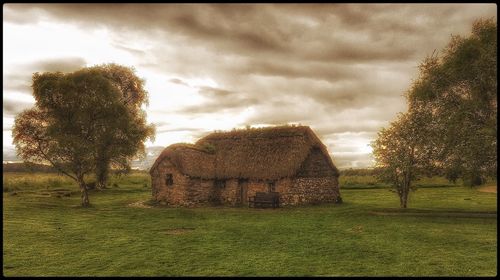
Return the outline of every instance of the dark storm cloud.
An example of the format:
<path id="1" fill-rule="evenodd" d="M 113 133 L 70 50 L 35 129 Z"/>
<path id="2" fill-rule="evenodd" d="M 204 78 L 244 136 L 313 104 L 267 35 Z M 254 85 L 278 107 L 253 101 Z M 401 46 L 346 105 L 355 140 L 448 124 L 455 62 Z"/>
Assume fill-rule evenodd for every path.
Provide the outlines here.
<path id="1" fill-rule="evenodd" d="M 4 98 L 3 101 L 3 116 L 6 117 L 12 117 L 18 114 L 24 110 L 33 107 L 34 103 L 30 102 L 23 101 Z"/>
<path id="2" fill-rule="evenodd" d="M 16 22 L 24 22 L 31 20 L 35 22 L 41 18 L 48 17 L 90 26 L 106 26 L 125 31 L 143 31 L 161 30 L 184 36 L 189 36 L 204 40 L 220 41 L 233 47 L 240 47 L 255 50 L 280 50 L 286 35 L 267 25 L 277 23 L 272 13 L 265 14 L 266 6 L 262 6 L 263 10 L 257 6 L 249 5 L 223 5 L 161 4 L 101 4 L 97 5 L 87 4 L 44 4 L 36 5 L 12 4 L 7 6 L 6 10 L 13 14 L 8 20 Z M 19 11 L 24 11 L 27 17 L 23 18 Z M 255 25 L 260 21 L 267 23 L 262 25 Z"/>
<path id="3" fill-rule="evenodd" d="M 85 30 L 103 26 L 112 33 L 113 45 L 138 57 L 138 67 L 175 78 L 167 82 L 197 89 L 204 102 L 179 108 L 175 112 L 188 115 L 209 114 L 217 115 L 223 112 L 238 112 L 250 108 L 245 124 L 281 124 L 293 122 L 312 126 L 318 134 L 328 141 L 339 141 L 338 134 L 346 132 L 365 133 L 363 137 L 375 137 L 377 131 L 395 117 L 398 112 L 406 110 L 403 94 L 411 84 L 411 79 L 416 77 L 418 63 L 435 50 L 440 50 L 449 42 L 451 34 L 468 34 L 475 18 L 496 17 L 496 6 L 491 4 L 244 4 L 65 4 L 6 4 L 4 8 L 4 21 L 20 24 L 45 20 L 76 24 Z M 367 155 L 333 154 L 340 166 L 370 164 Z M 187 79 L 207 77 L 216 82 L 216 87 L 192 87 Z M 27 87 L 27 81 L 13 77 L 8 85 L 11 89 Z M 147 42 L 147 50 L 128 46 L 129 41 Z M 162 133 L 188 127 L 172 125 L 159 126 Z M 201 136 L 202 131 L 192 131 Z"/>
<path id="4" fill-rule="evenodd" d="M 31 88 L 31 74 L 27 73 L 23 71 L 24 72 L 18 73 L 10 73 L 8 74 L 4 73 L 3 78 L 3 91 L 7 91 L 30 92 Z"/>
<path id="5" fill-rule="evenodd" d="M 173 4 L 111 4 L 103 5 L 81 4 L 11 5 L 5 7 L 9 15 L 5 20 L 17 22 L 35 21 L 45 17 L 51 17 L 84 25 L 105 26 L 124 31 L 150 32 L 156 30 L 181 36 L 228 53 L 242 53 L 260 55 L 268 53 L 283 56 L 291 55 L 308 59 L 346 61 L 387 60 L 408 59 L 417 54 L 418 47 L 428 43 L 434 36 L 427 36 L 426 40 L 413 41 L 421 35 L 430 35 L 449 29 L 448 25 L 470 20 L 471 9 L 477 13 L 487 11 L 484 6 L 452 5 L 351 5 L 332 4 L 298 5 L 270 5 L 266 4 L 254 5 L 241 4 L 229 5 Z M 408 47 L 400 42 L 408 40 L 418 44 Z"/>
<path id="6" fill-rule="evenodd" d="M 440 44 L 433 44 L 437 35 L 445 41 L 450 32 L 444 31 L 457 24 L 467 26 L 472 16 L 486 10 L 485 6 L 457 5 L 398 5 L 394 4 L 382 5 L 345 5 L 319 4 L 309 5 L 301 4 L 279 5 L 194 5 L 190 4 L 174 5 L 151 5 L 117 4 L 100 5 L 80 4 L 52 5 L 6 5 L 7 15 L 6 20 L 26 21 L 46 17 L 75 22 L 86 26 L 99 25 L 121 30 L 131 30 L 148 32 L 159 30 L 168 35 L 176 34 L 181 37 L 168 37 L 181 42 L 184 49 L 191 42 L 201 42 L 204 49 L 210 47 L 222 55 L 212 54 L 219 57 L 235 54 L 254 59 L 227 70 L 231 74 L 234 70 L 239 74 L 253 73 L 264 75 L 276 75 L 286 77 L 306 77 L 333 81 L 344 76 L 342 71 L 345 66 L 320 63 L 312 66 L 310 60 L 329 62 L 340 62 L 344 64 L 359 62 L 407 60 L 413 57 L 419 58 L 426 53 L 419 52 L 423 46 L 434 46 Z M 185 59 L 171 59 L 165 68 L 175 68 L 172 62 L 185 65 Z M 187 71 L 197 71 L 198 65 L 193 62 Z M 195 55 L 188 50 L 187 56 Z M 490 9 L 489 14 L 494 14 L 494 9 Z M 223 68 L 221 75 L 227 75 Z M 227 79 L 234 78 L 229 73 Z M 354 76 L 352 71 L 346 75 Z"/>
<path id="7" fill-rule="evenodd" d="M 291 59 L 286 61 L 278 60 L 263 60 L 253 59 L 241 65 L 238 71 L 242 74 L 256 74 L 266 76 L 276 76 L 290 78 L 300 78 L 319 79 L 331 81 L 335 81 L 359 79 L 362 78 L 362 73 L 355 67 L 348 65 L 340 65 L 332 63 L 328 63 L 313 61 L 302 61 Z"/>
<path id="8" fill-rule="evenodd" d="M 17 91 L 31 93 L 31 81 L 33 73 L 38 72 L 54 72 L 58 71 L 63 72 L 71 72 L 80 69 L 86 65 L 85 59 L 78 57 L 69 57 L 65 58 L 60 58 L 48 59 L 37 61 L 31 63 L 15 65 L 9 69 L 9 73 L 4 73 L 3 80 L 3 91 Z"/>
<path id="9" fill-rule="evenodd" d="M 379 46 L 359 45 L 352 43 L 337 41 L 334 46 L 325 46 L 304 52 L 304 58 L 318 61 L 341 62 L 358 62 L 362 61 L 366 62 L 375 61 L 404 61 L 412 58 L 417 51 L 413 49 L 393 48 L 383 45 Z"/>
<path id="10" fill-rule="evenodd" d="M 126 47 L 120 44 L 116 43 L 112 43 L 112 46 L 118 49 L 120 49 L 127 52 L 137 55 L 142 56 L 147 55 L 145 54 L 147 53 L 142 50 L 134 48 L 128 47 Z"/>
<path id="11" fill-rule="evenodd" d="M 217 113 L 228 110 L 239 111 L 259 103 L 259 101 L 257 97 L 250 94 L 228 90 L 227 89 L 205 86 L 198 87 L 198 93 L 206 98 L 206 101 L 202 103 L 194 105 L 190 105 L 176 110 L 177 113 L 192 114 L 202 114 Z"/>
<path id="12" fill-rule="evenodd" d="M 176 111 L 176 113 L 193 114 L 202 114 L 221 113 L 229 110 L 238 112 L 250 107 L 253 105 L 258 103 L 258 100 L 256 98 L 248 97 L 233 97 L 235 98 L 213 99 L 208 101 L 204 103 L 197 105 L 190 105 L 182 108 Z"/>
<path id="13" fill-rule="evenodd" d="M 175 69 L 187 74 L 205 71 L 222 79 L 233 79 L 236 74 L 253 74 L 299 78 L 325 79 L 331 81 L 347 78 L 358 78 L 363 73 L 349 65 L 353 63 L 383 63 L 393 61 L 413 61 L 420 59 L 433 49 L 441 47 L 453 30 L 465 31 L 474 16 L 485 14 L 494 15 L 496 11 L 486 5 L 398 5 L 394 4 L 382 5 L 325 4 L 253 5 L 240 4 L 232 5 L 169 4 L 163 5 L 110 4 L 106 5 L 74 4 L 52 5 L 6 5 L 6 9 L 18 18 L 22 17 L 21 11 L 25 11 L 26 20 L 45 17 L 74 22 L 86 26 L 98 25 L 122 31 L 141 32 L 149 39 L 153 30 L 160 32 L 156 40 L 177 42 L 184 56 L 174 52 L 165 63 L 156 62 L 163 69 Z M 205 50 L 201 55 L 210 63 L 225 62 L 224 58 L 231 55 L 240 56 L 244 61 L 233 65 L 208 65 L 190 57 L 197 57 L 196 49 L 189 47 L 198 45 Z M 165 57 L 165 51 L 160 43 L 158 53 L 154 55 L 155 59 Z"/>
<path id="14" fill-rule="evenodd" d="M 20 71 L 25 70 L 23 71 L 54 72 L 58 71 L 63 72 L 69 72 L 77 70 L 80 68 L 85 66 L 86 62 L 83 58 L 77 57 L 68 57 L 66 58 L 58 58 L 42 60 L 30 64 L 22 65 L 18 70 Z"/>
<path id="15" fill-rule="evenodd" d="M 177 31 L 202 39 L 222 41 L 235 47 L 240 47 L 249 48 L 255 51 L 278 51 L 283 50 L 283 36 L 274 36 L 278 34 L 269 29 L 256 26 L 255 23 L 261 16 L 252 16 L 252 12 L 238 14 L 244 18 L 235 18 L 234 14 L 228 9 L 216 6 L 204 6 L 203 10 L 198 10 L 193 13 L 184 11 L 177 15 L 172 17 L 170 22 L 175 26 L 178 27 Z M 245 15 L 251 15 L 250 17 Z"/>
<path id="16" fill-rule="evenodd" d="M 228 98 L 228 97 L 237 95 L 237 93 L 236 92 L 224 89 L 217 88 L 205 86 L 201 86 L 203 87 L 199 87 L 199 91 L 198 92 L 203 95 L 213 98 L 215 97 L 224 98 Z"/>

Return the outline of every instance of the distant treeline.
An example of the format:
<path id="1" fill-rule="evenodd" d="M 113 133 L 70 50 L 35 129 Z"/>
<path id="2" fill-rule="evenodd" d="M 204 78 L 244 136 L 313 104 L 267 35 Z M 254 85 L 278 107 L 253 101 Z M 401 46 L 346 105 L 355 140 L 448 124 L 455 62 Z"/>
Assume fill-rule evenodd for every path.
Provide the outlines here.
<path id="1" fill-rule="evenodd" d="M 356 169 L 350 168 L 348 169 L 341 169 L 340 171 L 340 175 L 343 176 L 375 176 L 380 175 L 383 171 L 384 173 L 384 169 L 380 168 L 364 168 Z M 445 172 L 444 170 L 437 167 L 435 167 L 431 169 L 418 169 L 421 175 L 425 177 L 440 176 L 445 176 Z"/>
<path id="2" fill-rule="evenodd" d="M 3 172 L 36 172 L 53 173 L 57 173 L 57 170 L 51 166 L 47 165 L 40 164 L 28 163 L 20 162 L 22 163 L 3 163 Z"/>
<path id="3" fill-rule="evenodd" d="M 374 176 L 376 175 L 381 171 L 376 169 L 370 168 L 358 169 L 348 168 L 350 169 L 346 169 L 340 170 L 340 175 L 343 176 Z"/>
<path id="4" fill-rule="evenodd" d="M 20 162 L 18 163 L 3 163 L 3 172 L 24 172 L 33 173 L 37 172 L 42 173 L 58 173 L 58 171 L 53 167 L 48 165 L 29 163 Z M 112 175 L 127 173 L 123 171 L 111 169 L 109 174 L 114 174 Z M 140 172 L 147 172 L 147 170 L 142 170 L 134 169 L 130 171 L 142 173 Z"/>

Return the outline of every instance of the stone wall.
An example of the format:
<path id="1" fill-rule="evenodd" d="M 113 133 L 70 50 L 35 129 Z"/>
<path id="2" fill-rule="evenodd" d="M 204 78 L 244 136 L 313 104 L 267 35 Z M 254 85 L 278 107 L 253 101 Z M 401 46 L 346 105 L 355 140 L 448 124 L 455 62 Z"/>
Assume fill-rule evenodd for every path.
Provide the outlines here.
<path id="1" fill-rule="evenodd" d="M 187 206 L 204 205 L 209 205 L 217 203 L 216 199 L 217 199 L 214 195 L 214 185 L 213 180 L 205 180 L 197 178 L 188 178 L 189 182 L 187 186 L 184 191 L 186 192 L 185 199 L 183 205 Z"/>
<path id="2" fill-rule="evenodd" d="M 275 191 L 280 193 L 280 201 L 282 205 L 290 205 L 311 204 L 327 202 L 334 202 L 340 195 L 338 183 L 338 177 L 334 176 L 329 177 L 315 178 L 286 178 L 275 181 Z M 234 206 L 239 205 L 248 205 L 248 198 L 255 196 L 256 192 L 269 192 L 269 181 L 259 180 L 249 180 L 247 184 L 247 196 L 241 202 L 241 188 L 236 179 L 226 180 L 226 186 L 221 195 L 221 204 Z"/>
<path id="3" fill-rule="evenodd" d="M 238 180 L 236 179 L 230 179 L 225 181 L 225 187 L 222 188 L 220 192 L 220 198 L 221 204 L 234 206 L 239 204 L 239 199 L 238 199 L 240 192 L 239 194 Z"/>
<path id="4" fill-rule="evenodd" d="M 314 178 L 297 178 L 289 180 L 284 180 L 282 183 L 283 187 L 279 189 L 280 195 L 280 203 L 283 205 L 291 205 L 314 204 L 330 202 L 335 202 L 340 195 L 338 183 L 338 179 L 335 175 L 330 177 Z"/>
<path id="5" fill-rule="evenodd" d="M 153 199 L 160 202 L 163 204 L 175 205 L 182 204 L 186 199 L 186 190 L 189 185 L 190 181 L 189 177 L 182 174 L 168 161 L 164 161 L 153 171 L 152 178 L 152 185 Z M 167 186 L 166 181 L 166 174 L 172 174 L 173 178 L 173 185 Z"/>
<path id="6" fill-rule="evenodd" d="M 223 187 L 216 185 L 214 180 L 208 180 L 190 177 L 182 174 L 168 160 L 164 160 L 152 173 L 152 194 L 154 199 L 162 204 L 177 206 L 226 205 L 231 206 L 244 205 L 248 205 L 248 197 L 253 197 L 256 192 L 269 192 L 269 181 L 255 180 L 241 181 L 237 179 L 229 179 L 225 181 L 225 186 Z M 337 176 L 329 176 L 325 177 L 309 177 L 287 178 L 275 181 L 275 191 L 280 193 L 280 199 L 281 205 L 292 205 L 311 204 L 329 202 L 335 202 L 340 195 Z M 173 185 L 166 186 L 166 174 L 172 174 L 173 178 Z M 242 201 L 242 188 L 241 184 L 246 184 L 247 194 Z"/>

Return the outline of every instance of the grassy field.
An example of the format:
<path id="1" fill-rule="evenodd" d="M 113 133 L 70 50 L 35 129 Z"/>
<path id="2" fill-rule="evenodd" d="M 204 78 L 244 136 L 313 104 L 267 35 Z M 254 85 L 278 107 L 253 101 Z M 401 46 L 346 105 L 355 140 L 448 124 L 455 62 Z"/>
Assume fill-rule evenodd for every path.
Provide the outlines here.
<path id="1" fill-rule="evenodd" d="M 90 199 L 93 206 L 87 209 L 79 207 L 79 195 L 76 185 L 59 176 L 39 174 L 32 175 L 4 173 L 3 210 L 3 272 L 5 276 L 215 276 L 223 275 L 238 276 L 440 276 L 493 276 L 497 274 L 497 195 L 432 179 L 422 181 L 419 189 L 410 195 L 409 209 L 399 210 L 397 196 L 387 188 L 367 178 L 342 178 L 341 183 L 347 187 L 341 190 L 344 203 L 340 205 L 327 204 L 303 207 L 286 207 L 274 210 L 223 207 L 183 209 L 159 207 L 150 208 L 132 207 L 136 202 L 150 199 L 150 183 L 148 175 L 138 173 L 112 180 L 112 188 L 102 192 L 91 192 Z M 55 196 L 56 191 L 65 188 L 73 190 L 71 196 Z"/>

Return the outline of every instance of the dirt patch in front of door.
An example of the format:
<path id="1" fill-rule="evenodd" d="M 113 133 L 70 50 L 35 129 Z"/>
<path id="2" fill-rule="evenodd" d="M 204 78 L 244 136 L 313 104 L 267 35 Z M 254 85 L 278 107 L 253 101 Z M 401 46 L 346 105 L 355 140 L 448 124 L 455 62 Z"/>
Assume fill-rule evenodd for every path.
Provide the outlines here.
<path id="1" fill-rule="evenodd" d="M 138 201 L 136 202 L 135 202 L 128 204 L 129 207 L 142 208 L 153 208 L 152 206 L 145 204 L 147 201 Z"/>

